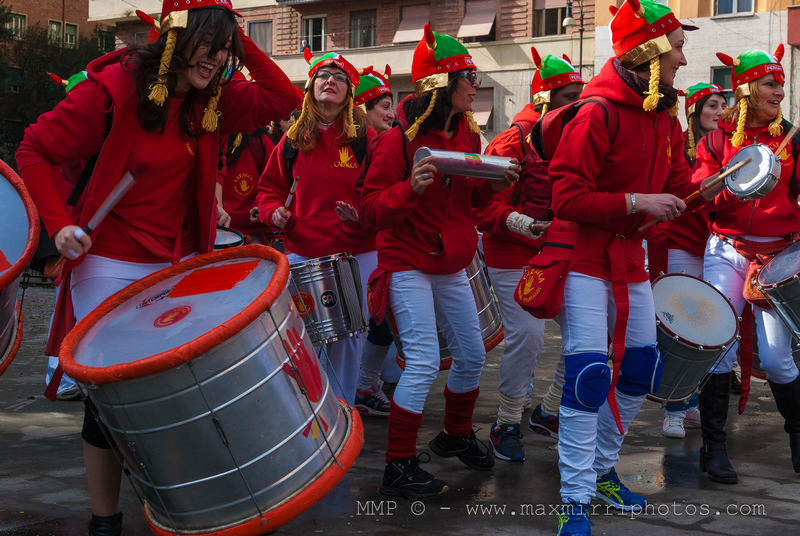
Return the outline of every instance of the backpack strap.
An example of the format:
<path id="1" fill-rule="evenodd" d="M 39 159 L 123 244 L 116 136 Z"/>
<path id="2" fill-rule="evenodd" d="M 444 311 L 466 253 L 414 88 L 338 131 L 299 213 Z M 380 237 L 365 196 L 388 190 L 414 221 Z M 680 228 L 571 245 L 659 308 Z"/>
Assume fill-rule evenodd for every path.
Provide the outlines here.
<path id="1" fill-rule="evenodd" d="M 515 122 L 511 125 L 516 127 L 518 131 L 520 140 L 520 144 L 521 152 L 523 159 L 527 152 L 527 150 L 524 137 L 525 138 L 523 130 L 520 124 Z"/>
<path id="2" fill-rule="evenodd" d="M 798 158 L 800 158 L 800 131 L 793 136 L 793 137 L 790 143 L 790 149 L 793 159 L 793 168 L 792 173 L 790 176 L 790 184 L 792 195 L 796 199 L 798 195 L 798 180 L 800 180 L 797 175 Z M 784 118 L 782 125 L 784 129 L 784 132 L 788 132 L 794 126 Z"/>
<path id="3" fill-rule="evenodd" d="M 719 128 L 706 134 L 702 139 L 706 149 L 709 154 L 721 168 L 723 166 L 725 135 L 724 131 Z"/>
<path id="4" fill-rule="evenodd" d="M 556 114 L 560 114 L 561 121 L 559 126 L 558 135 L 559 140 L 566 126 L 577 114 L 581 107 L 587 103 L 592 102 L 598 105 L 603 109 L 605 117 L 605 122 L 608 129 L 610 144 L 614 142 L 619 129 L 618 124 L 619 123 L 618 112 L 615 105 L 606 99 L 601 97 L 586 99 L 582 99 L 569 105 L 563 111 L 559 110 L 551 113 Z M 552 122 L 552 116 L 543 115 L 536 123 L 533 127 L 531 133 L 531 144 L 540 157 L 545 160 L 550 160 L 553 155 L 548 155 L 545 146 L 544 120 L 548 119 L 548 130 Z M 614 113 L 609 113 L 609 109 L 614 109 Z"/>

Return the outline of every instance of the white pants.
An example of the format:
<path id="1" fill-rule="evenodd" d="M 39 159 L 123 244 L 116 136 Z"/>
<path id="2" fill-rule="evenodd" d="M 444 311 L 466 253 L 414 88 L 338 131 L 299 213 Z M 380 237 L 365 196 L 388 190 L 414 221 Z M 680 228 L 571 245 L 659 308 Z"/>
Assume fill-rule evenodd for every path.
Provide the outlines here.
<path id="1" fill-rule="evenodd" d="M 779 384 L 791 383 L 798 375 L 798 370 L 793 359 L 791 345 L 792 335 L 774 310 L 752 306 L 758 343 L 758 353 L 760 361 L 768 379 Z M 745 302 L 742 292 L 748 267 L 750 262 L 739 254 L 734 247 L 715 235 L 711 235 L 707 243 L 704 259 L 704 276 L 707 281 L 729 299 L 737 315 L 741 315 Z M 734 346 L 721 363 L 716 366 L 715 373 L 726 373 L 732 370 L 736 361 L 736 347 Z M 776 240 L 777 238 L 761 238 L 760 240 Z M 743 237 L 751 240 L 755 237 Z"/>
<path id="2" fill-rule="evenodd" d="M 485 352 L 478 318 L 471 289 L 465 270 L 452 274 L 434 275 L 416 271 L 396 272 L 392 274 L 389 291 L 389 302 L 396 324 L 405 357 L 405 367 L 392 400 L 402 408 L 413 413 L 422 413 L 429 390 L 439 371 L 440 359 L 437 325 L 441 328 L 453 357 L 453 362 L 448 375 L 447 385 L 451 392 L 462 393 L 476 389 L 479 385 L 480 376 L 485 359 Z"/>

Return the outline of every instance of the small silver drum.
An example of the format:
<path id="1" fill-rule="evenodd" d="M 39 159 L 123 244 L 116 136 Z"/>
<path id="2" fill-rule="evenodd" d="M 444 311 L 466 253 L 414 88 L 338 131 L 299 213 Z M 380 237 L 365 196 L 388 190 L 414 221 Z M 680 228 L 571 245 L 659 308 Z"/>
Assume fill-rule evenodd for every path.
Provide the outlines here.
<path id="1" fill-rule="evenodd" d="M 657 343 L 664 356 L 664 362 L 660 388 L 647 396 L 653 400 L 664 403 L 679 402 L 689 399 L 696 391 L 710 368 L 719 361 L 736 337 L 738 330 L 738 318 L 728 300 L 713 286 L 697 278 L 683 274 L 665 274 L 656 279 L 652 285 L 657 327 Z"/>
<path id="2" fill-rule="evenodd" d="M 415 163 L 431 155 L 439 174 L 452 174 L 480 178 L 499 180 L 503 179 L 507 170 L 513 166 L 509 157 L 487 155 L 435 149 L 420 147 L 415 153 L 414 159 Z"/>
<path id="3" fill-rule="evenodd" d="M 489 352 L 503 340 L 504 334 L 499 305 L 497 298 L 492 290 L 481 252 L 477 251 L 472 261 L 465 270 L 469 281 L 478 315 L 485 351 Z M 440 351 L 440 370 L 449 369 L 452 364 L 452 354 L 443 333 L 437 326 Z M 402 351 L 402 345 L 396 333 L 396 329 L 392 325 L 397 351 L 397 362 L 401 368 L 405 369 L 405 357 Z"/>
<path id="4" fill-rule="evenodd" d="M 367 326 L 363 308 L 363 295 L 358 262 L 356 258 L 348 254 L 337 254 L 292 264 L 289 289 L 298 313 L 304 320 L 311 340 L 316 345 L 326 344 L 366 330 Z"/>
<path id="5" fill-rule="evenodd" d="M 756 280 L 756 286 L 766 297 L 776 312 L 786 325 L 796 340 L 800 340 L 800 242 L 795 242 L 771 259 L 760 271 Z"/>
<path id="6" fill-rule="evenodd" d="M 245 239 L 243 235 L 236 230 L 220 226 L 217 226 L 215 239 L 214 250 L 218 250 L 245 245 Z"/>
<path id="7" fill-rule="evenodd" d="M 729 168 L 749 157 L 753 160 L 725 178 L 725 185 L 731 193 L 744 200 L 752 200 L 764 197 L 773 189 L 780 179 L 781 169 L 780 158 L 774 154 L 765 144 L 754 144 L 743 148 L 731 158 L 727 165 Z"/>
<path id="8" fill-rule="evenodd" d="M 21 275 L 33 256 L 37 248 L 40 223 L 38 213 L 20 177 L 0 159 L 0 227 L 0 375 L 6 370 L 17 353 L 22 340 L 22 324 L 21 305 L 18 300 L 18 292 Z"/>
<path id="9" fill-rule="evenodd" d="M 144 504 L 144 511 L 152 532 L 161 535 L 185 534 L 260 535 L 288 522 L 319 500 L 335 486 L 352 465 L 363 443 L 363 429 L 357 411 L 336 399 L 307 336 L 286 289 L 290 269 L 285 256 L 266 246 L 253 245 L 200 255 L 160 271 L 134 283 L 104 301 L 69 333 L 61 348 L 61 366 L 89 394 L 131 474 L 131 480 Z"/>

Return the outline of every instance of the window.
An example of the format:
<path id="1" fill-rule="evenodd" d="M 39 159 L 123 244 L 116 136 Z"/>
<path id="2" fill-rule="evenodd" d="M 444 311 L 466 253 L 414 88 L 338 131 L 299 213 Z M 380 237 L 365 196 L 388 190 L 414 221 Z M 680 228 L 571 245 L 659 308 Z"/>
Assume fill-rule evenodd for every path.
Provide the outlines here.
<path id="1" fill-rule="evenodd" d="M 75 48 L 77 44 L 77 25 L 69 24 L 65 24 L 64 28 L 65 32 L 64 39 L 64 46 L 70 48 Z"/>
<path id="2" fill-rule="evenodd" d="M 6 29 L 9 30 L 13 38 L 19 40 L 24 39 L 26 31 L 26 17 L 23 15 L 9 13 L 7 18 Z"/>
<path id="3" fill-rule="evenodd" d="M 733 103 L 731 101 L 733 97 L 732 92 L 732 82 L 731 77 L 732 71 L 732 67 L 711 67 L 711 82 L 726 90 L 727 90 L 725 96 L 729 106 Z"/>
<path id="4" fill-rule="evenodd" d="M 48 39 L 51 44 L 56 44 L 56 45 L 61 43 L 61 21 L 48 21 Z"/>
<path id="5" fill-rule="evenodd" d="M 556 35 L 561 35 L 566 33 L 566 29 L 561 25 L 566 15 L 566 7 L 557 8 L 537 9 L 534 12 L 534 37 L 538 37 Z"/>
<path id="6" fill-rule="evenodd" d="M 114 50 L 116 45 L 115 40 L 115 30 L 98 30 L 98 45 L 101 52 L 105 53 L 110 52 Z"/>
<path id="7" fill-rule="evenodd" d="M 352 11 L 350 14 L 350 48 L 358 48 L 375 46 L 376 42 L 376 10 L 366 10 L 362 11 Z"/>
<path id="8" fill-rule="evenodd" d="M 401 21 L 393 38 L 393 43 L 412 42 L 418 42 L 422 39 L 424 31 L 424 25 L 429 22 L 429 4 L 419 5 L 405 6 L 401 7 Z"/>
<path id="9" fill-rule="evenodd" d="M 5 93 L 10 94 L 18 94 L 22 91 L 23 77 L 23 70 L 20 68 L 8 66 L 6 73 L 6 77 L 4 81 Z"/>
<path id="10" fill-rule="evenodd" d="M 305 39 L 308 43 L 312 52 L 323 52 L 326 48 L 326 16 L 320 16 L 318 17 L 311 17 L 303 18 L 302 23 L 302 39 Z"/>
<path id="11" fill-rule="evenodd" d="M 465 14 L 458 32 L 457 37 L 465 42 L 472 42 L 488 38 L 494 40 L 494 32 L 495 12 L 497 7 L 496 0 L 467 0 L 465 7 Z"/>
<path id="12" fill-rule="evenodd" d="M 248 34 L 258 47 L 268 55 L 272 55 L 272 20 L 267 21 L 256 21 L 248 23 Z"/>
<path id="13" fill-rule="evenodd" d="M 751 13 L 753 12 L 753 0 L 715 0 L 715 15 Z"/>

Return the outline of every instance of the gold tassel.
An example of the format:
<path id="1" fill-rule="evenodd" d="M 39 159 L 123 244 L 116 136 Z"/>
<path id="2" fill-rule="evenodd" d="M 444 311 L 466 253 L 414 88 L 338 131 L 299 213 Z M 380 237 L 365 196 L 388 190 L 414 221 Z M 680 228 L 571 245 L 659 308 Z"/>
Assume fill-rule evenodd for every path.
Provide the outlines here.
<path id="1" fill-rule="evenodd" d="M 205 108 L 202 120 L 202 127 L 208 132 L 213 132 L 217 129 L 218 123 L 218 119 L 221 114 L 216 108 L 222 92 L 222 87 L 218 86 L 214 95 L 209 99 L 208 106 Z"/>
<path id="2" fill-rule="evenodd" d="M 230 153 L 232 154 L 238 149 L 241 144 L 242 138 L 243 138 L 242 133 L 238 133 L 235 137 L 232 146 Z"/>
<path id="3" fill-rule="evenodd" d="M 431 93 L 430 101 L 428 106 L 421 116 L 418 117 L 405 133 L 407 138 L 409 142 L 413 140 L 417 134 L 420 126 L 424 121 L 432 112 L 436 99 L 437 92 L 434 89 Z"/>
<path id="4" fill-rule="evenodd" d="M 776 118 L 769 126 L 768 130 L 771 136 L 776 137 L 783 133 L 783 127 L 782 123 L 783 119 L 782 110 L 779 105 L 779 110 L 778 114 Z"/>
<path id="5" fill-rule="evenodd" d="M 470 128 L 471 132 L 478 134 L 483 133 L 476 121 L 471 111 L 466 111 L 465 114 L 468 124 Z"/>
<path id="6" fill-rule="evenodd" d="M 149 99 L 159 106 L 163 106 L 168 96 L 168 90 L 166 86 L 167 74 L 168 73 L 177 38 L 177 34 L 176 30 L 172 29 L 168 32 L 164 50 L 159 64 L 159 71 L 157 79 L 154 83 L 150 85 L 150 90 Z"/>
<path id="7" fill-rule="evenodd" d="M 678 100 L 676 100 L 676 102 L 674 106 L 670 109 L 670 115 L 674 117 L 677 117 L 680 110 L 680 105 Z"/>
<path id="8" fill-rule="evenodd" d="M 747 98 L 743 98 L 738 101 L 739 113 L 736 132 L 732 136 L 731 142 L 734 147 L 739 147 L 743 145 L 745 138 L 744 131 L 748 106 Z"/>
<path id="9" fill-rule="evenodd" d="M 547 113 L 548 109 L 548 103 L 544 102 L 542 106 L 542 110 L 540 116 L 540 117 L 545 115 Z"/>
<path id="10" fill-rule="evenodd" d="M 658 86 L 660 79 L 660 64 L 657 56 L 650 60 L 650 68 L 649 91 L 645 92 L 645 95 L 649 95 L 644 99 L 643 108 L 646 111 L 651 111 L 655 110 L 658 104 L 659 100 L 663 95 L 658 92 Z"/>
<path id="11" fill-rule="evenodd" d="M 694 136 L 693 128 L 695 119 L 693 114 L 688 120 L 687 139 L 688 146 L 687 151 L 687 155 L 692 161 L 695 160 L 696 154 L 696 144 Z"/>

